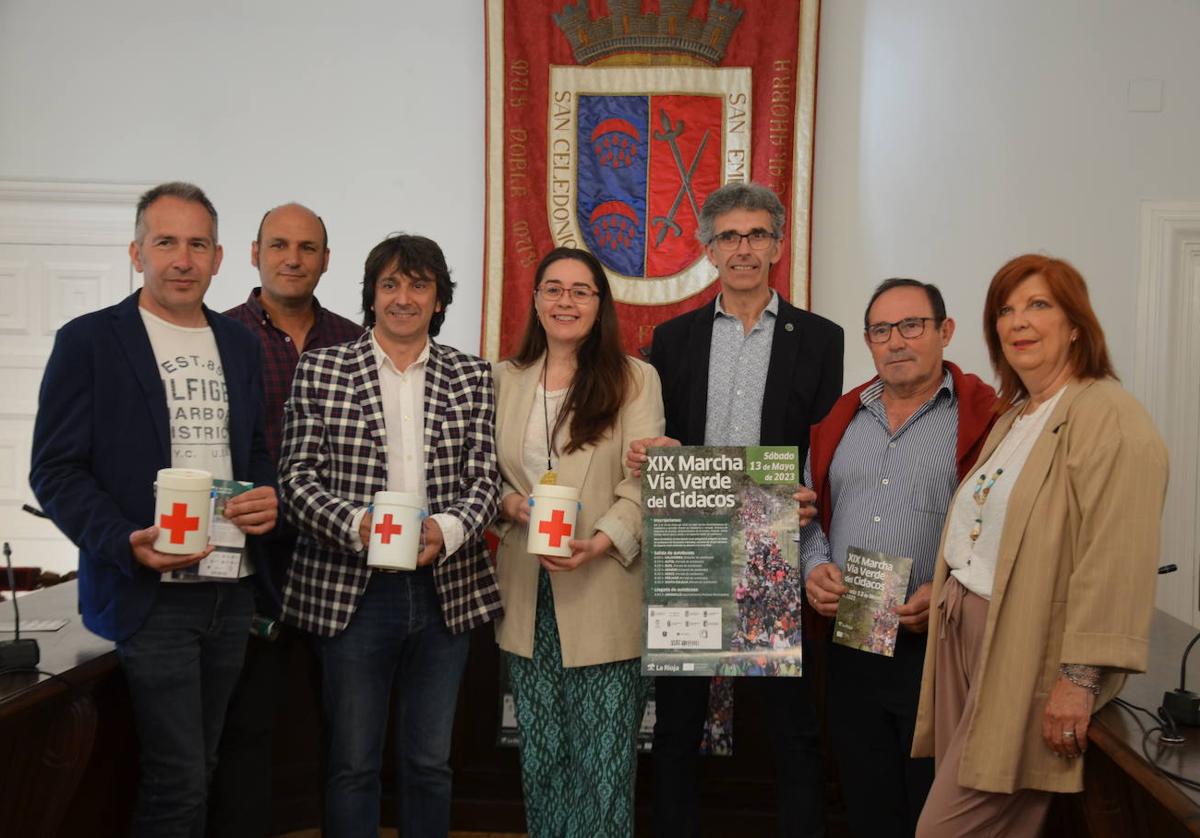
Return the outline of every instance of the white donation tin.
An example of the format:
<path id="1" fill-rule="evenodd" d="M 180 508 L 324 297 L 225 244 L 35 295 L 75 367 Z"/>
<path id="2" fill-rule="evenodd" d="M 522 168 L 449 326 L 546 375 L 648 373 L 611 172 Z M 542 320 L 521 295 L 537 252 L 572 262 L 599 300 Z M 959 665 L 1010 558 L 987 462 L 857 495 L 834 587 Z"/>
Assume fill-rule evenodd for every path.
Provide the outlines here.
<path id="1" fill-rule="evenodd" d="M 569 541 L 578 537 L 576 533 L 577 518 L 581 505 L 579 501 L 580 491 L 576 488 L 554 484 L 539 484 L 534 486 L 530 500 L 530 521 L 526 548 L 530 554 L 560 557 L 570 557 Z"/>
<path id="2" fill-rule="evenodd" d="M 375 494 L 371 519 L 371 529 L 367 560 L 368 567 L 383 570 L 416 570 L 420 548 L 420 533 L 424 515 L 418 493 L 381 491 Z"/>
<path id="3" fill-rule="evenodd" d="M 153 548 L 159 552 L 176 555 L 189 555 L 203 551 L 208 546 L 212 509 L 212 496 L 213 478 L 210 472 L 193 469 L 167 468 L 158 471 L 155 486 L 155 504 L 154 525 L 160 529 Z"/>

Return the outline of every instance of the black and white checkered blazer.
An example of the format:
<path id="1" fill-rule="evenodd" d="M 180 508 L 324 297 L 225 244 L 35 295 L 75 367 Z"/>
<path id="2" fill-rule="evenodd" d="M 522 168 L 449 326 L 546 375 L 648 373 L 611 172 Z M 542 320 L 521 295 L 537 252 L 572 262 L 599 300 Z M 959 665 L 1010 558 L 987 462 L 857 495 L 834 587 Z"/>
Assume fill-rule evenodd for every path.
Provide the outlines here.
<path id="1" fill-rule="evenodd" d="M 320 636 L 334 636 L 347 627 L 370 578 L 365 552 L 354 552 L 353 520 L 357 511 L 371 503 L 375 493 L 387 487 L 386 433 L 376 357 L 370 331 L 354 341 L 305 353 L 300 360 L 285 409 L 279 485 L 286 516 L 300 532 L 283 595 L 283 620 Z M 453 556 L 435 560 L 434 576 L 446 627 L 456 634 L 498 617 L 503 608 L 482 534 L 497 512 L 500 482 L 494 446 L 495 409 L 493 379 L 488 362 L 431 341 L 425 373 L 425 472 L 429 514 L 450 514 L 463 523 L 465 542 Z"/>

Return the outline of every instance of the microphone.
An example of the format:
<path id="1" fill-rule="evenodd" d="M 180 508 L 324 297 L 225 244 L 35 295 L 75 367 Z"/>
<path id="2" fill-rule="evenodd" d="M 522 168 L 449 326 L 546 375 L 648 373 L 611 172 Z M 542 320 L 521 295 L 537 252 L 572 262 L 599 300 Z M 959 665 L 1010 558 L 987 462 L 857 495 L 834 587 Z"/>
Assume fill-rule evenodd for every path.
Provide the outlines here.
<path id="1" fill-rule="evenodd" d="M 12 601 L 15 615 L 13 640 L 0 641 L 0 672 L 12 670 L 36 668 L 40 661 L 40 651 L 36 639 L 21 639 L 19 607 L 15 589 L 15 579 L 11 556 L 12 551 L 8 542 L 3 543 L 3 552 L 6 563 L 9 588 L 12 593 Z"/>
<path id="2" fill-rule="evenodd" d="M 1191 650 L 1200 638 L 1200 632 L 1187 645 L 1181 661 L 1180 685 L 1176 690 L 1164 692 L 1162 707 L 1176 723 L 1191 726 L 1200 726 L 1200 695 L 1186 689 L 1186 670 L 1187 660 Z M 1176 564 L 1166 564 L 1159 567 L 1157 571 L 1160 575 L 1172 573 L 1178 569 Z"/>
<path id="3" fill-rule="evenodd" d="M 1200 632 L 1189 642 L 1186 648 L 1181 663 L 1180 685 L 1176 690 L 1164 692 L 1163 701 L 1163 707 L 1172 717 L 1176 722 L 1189 726 L 1200 726 L 1200 695 L 1186 689 L 1186 668 L 1188 655 L 1200 637 Z"/>

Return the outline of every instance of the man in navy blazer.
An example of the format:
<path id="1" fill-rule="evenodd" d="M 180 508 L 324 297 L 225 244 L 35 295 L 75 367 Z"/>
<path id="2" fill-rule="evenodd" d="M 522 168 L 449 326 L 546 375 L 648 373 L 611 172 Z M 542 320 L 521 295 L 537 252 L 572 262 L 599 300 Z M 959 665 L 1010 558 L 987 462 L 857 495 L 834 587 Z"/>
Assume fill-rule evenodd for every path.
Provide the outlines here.
<path id="1" fill-rule="evenodd" d="M 667 437 L 633 442 L 629 456 L 630 466 L 639 469 L 649 445 L 795 445 L 802 461 L 807 451 L 810 426 L 819 422 L 841 394 L 844 338 L 842 329 L 830 321 L 787 304 L 769 286 L 769 270 L 780 259 L 785 210 L 777 196 L 763 185 L 734 183 L 708 194 L 701 212 L 697 235 L 718 272 L 721 291 L 716 300 L 655 327 L 650 357 L 662 380 Z M 758 689 L 769 739 L 775 753 L 779 835 L 824 835 L 823 774 L 816 716 L 807 678 L 739 678 L 739 689 Z M 653 744 L 654 814 L 660 831 L 681 836 L 699 835 L 698 752 L 708 705 L 709 678 L 660 676 L 656 681 L 656 720 Z"/>
<path id="2" fill-rule="evenodd" d="M 175 580 L 172 573 L 201 561 L 212 549 L 184 557 L 155 551 L 154 485 L 159 468 L 198 467 L 220 478 L 252 481 L 256 487 L 229 501 L 224 514 L 242 531 L 253 536 L 272 530 L 276 517 L 274 470 L 265 445 L 259 342 L 244 327 L 204 307 L 202 299 L 221 261 L 215 208 L 201 190 L 189 184 L 168 182 L 149 191 L 139 199 L 130 256 L 136 270 L 143 274 L 143 287 L 120 303 L 74 319 L 59 330 L 43 378 L 35 424 L 30 482 L 42 507 L 79 549 L 79 606 L 87 628 L 115 642 L 129 685 L 140 745 L 140 782 L 131 833 L 135 835 L 203 835 L 207 778 L 211 775 L 225 709 L 241 665 L 253 606 L 250 577 L 227 581 Z"/>

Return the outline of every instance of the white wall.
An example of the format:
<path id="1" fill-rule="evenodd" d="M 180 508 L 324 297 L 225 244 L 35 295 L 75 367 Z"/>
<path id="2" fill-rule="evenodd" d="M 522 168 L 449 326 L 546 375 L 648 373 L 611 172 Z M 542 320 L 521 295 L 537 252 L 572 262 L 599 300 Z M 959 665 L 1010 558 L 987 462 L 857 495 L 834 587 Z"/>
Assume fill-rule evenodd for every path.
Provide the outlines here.
<path id="1" fill-rule="evenodd" d="M 1200 4 L 1191 0 L 1053 0 L 864 2 L 827 0 L 822 13 L 814 190 L 813 265 L 815 309 L 861 335 L 862 310 L 872 287 L 887 276 L 913 276 L 939 284 L 960 327 L 948 355 L 979 374 L 990 373 L 979 320 L 987 284 L 1005 260 L 1022 252 L 1042 251 L 1071 260 L 1087 279 L 1119 373 L 1132 386 L 1140 200 L 1200 198 Z M 1164 81 L 1164 108 L 1159 114 L 1127 112 L 1128 82 L 1150 78 Z M 867 351 L 857 339 L 847 342 L 846 385 L 866 379 L 872 371 Z"/>
<path id="2" fill-rule="evenodd" d="M 306 203 L 324 217 L 330 231 L 331 266 L 317 294 L 326 305 L 357 320 L 362 266 L 367 250 L 392 230 L 427 234 L 441 244 L 460 287 L 442 337 L 470 351 L 479 348 L 483 213 L 484 82 L 482 2 L 470 0 L 426 4 L 394 0 L 311 2 L 211 0 L 186 4 L 161 0 L 0 0 L 0 176 L 140 182 L 186 179 L 203 186 L 218 208 L 225 263 L 207 299 L 218 310 L 241 302 L 258 277 L 249 264 L 249 247 L 263 210 L 291 199 Z"/>

